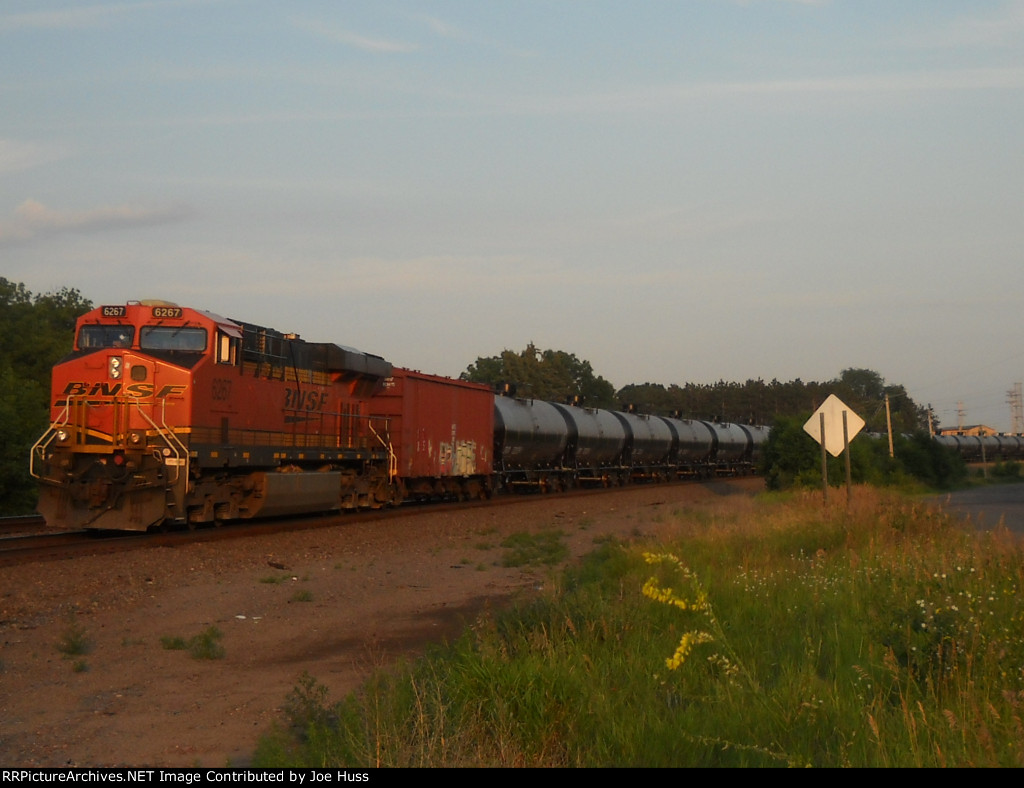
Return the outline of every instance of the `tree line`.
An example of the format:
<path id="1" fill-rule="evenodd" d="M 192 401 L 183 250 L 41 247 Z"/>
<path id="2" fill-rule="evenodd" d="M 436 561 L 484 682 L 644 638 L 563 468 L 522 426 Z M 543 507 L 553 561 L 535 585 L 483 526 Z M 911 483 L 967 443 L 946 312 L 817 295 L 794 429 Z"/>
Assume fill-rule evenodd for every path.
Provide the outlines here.
<path id="1" fill-rule="evenodd" d="M 29 473 L 29 451 L 49 424 L 49 403 L 51 367 L 72 349 L 75 324 L 78 317 L 91 309 L 93 305 L 75 289 L 63 288 L 53 293 L 33 294 L 22 284 L 15 284 L 0 276 L 0 516 L 30 513 L 34 509 L 37 498 L 35 483 Z"/>
<path id="2" fill-rule="evenodd" d="M 870 369 L 846 368 L 837 378 L 822 382 L 748 380 L 744 383 L 720 381 L 713 384 L 630 384 L 616 391 L 608 381 L 595 374 L 590 364 L 565 351 L 540 350 L 531 343 L 522 352 L 506 350 L 496 356 L 478 358 L 461 376 L 464 380 L 489 384 L 516 396 L 579 404 L 589 407 L 628 410 L 654 415 L 675 415 L 695 419 L 771 426 L 778 418 L 812 413 L 833 393 L 866 421 L 865 431 L 885 433 L 891 421 L 893 432 L 899 434 L 927 430 L 930 415 L 933 427 L 938 427 L 934 415 L 913 401 L 902 385 L 887 384 L 883 377 Z"/>

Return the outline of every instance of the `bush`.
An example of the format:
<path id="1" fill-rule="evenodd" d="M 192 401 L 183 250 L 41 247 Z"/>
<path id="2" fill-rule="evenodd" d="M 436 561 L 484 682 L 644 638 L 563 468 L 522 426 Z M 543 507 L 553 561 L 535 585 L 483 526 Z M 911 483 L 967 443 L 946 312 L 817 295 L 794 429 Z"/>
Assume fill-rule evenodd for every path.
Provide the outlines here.
<path id="1" fill-rule="evenodd" d="M 916 433 L 911 436 L 896 436 L 893 441 L 894 457 L 889 456 L 887 440 L 866 434 L 857 435 L 849 445 L 852 482 L 859 484 L 895 487 L 917 484 L 936 489 L 949 489 L 967 478 L 966 465 L 956 452 L 941 445 L 924 433 Z M 821 487 L 821 446 L 802 429 L 808 417 L 780 418 L 774 425 L 763 448 L 760 470 L 770 491 L 804 487 Z M 830 486 L 841 486 L 846 480 L 845 457 L 827 457 L 827 473 Z"/>

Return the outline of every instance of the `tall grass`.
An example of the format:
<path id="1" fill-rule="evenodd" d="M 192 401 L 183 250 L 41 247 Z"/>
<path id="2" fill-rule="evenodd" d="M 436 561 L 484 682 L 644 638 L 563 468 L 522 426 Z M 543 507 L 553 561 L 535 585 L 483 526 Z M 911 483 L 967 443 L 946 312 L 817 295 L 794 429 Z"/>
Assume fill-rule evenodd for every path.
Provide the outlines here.
<path id="1" fill-rule="evenodd" d="M 727 503 L 732 508 L 700 509 L 674 514 L 675 535 L 667 543 L 603 544 L 582 566 L 563 575 L 550 595 L 480 622 L 450 647 L 438 649 L 420 661 L 378 675 L 361 691 L 333 704 L 313 678 L 305 675 L 286 704 L 289 725 L 262 739 L 256 757 L 257 765 L 442 766 L 1016 766 L 1024 764 L 1024 642 L 1021 549 L 1005 532 L 975 533 L 920 505 L 866 488 L 857 490 L 853 507 L 824 510 L 819 495 L 776 496 Z"/>

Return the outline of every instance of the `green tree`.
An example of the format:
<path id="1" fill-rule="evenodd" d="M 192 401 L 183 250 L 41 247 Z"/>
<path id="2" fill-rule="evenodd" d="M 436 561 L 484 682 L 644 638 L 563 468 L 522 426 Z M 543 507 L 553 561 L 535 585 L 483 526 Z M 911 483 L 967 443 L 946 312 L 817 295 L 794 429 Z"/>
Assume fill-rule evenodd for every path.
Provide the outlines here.
<path id="1" fill-rule="evenodd" d="M 968 476 L 966 461 L 955 452 L 942 446 L 923 431 L 919 431 L 909 436 L 899 435 L 894 442 L 894 453 L 909 474 L 933 487 L 947 489 L 964 480 Z"/>
<path id="2" fill-rule="evenodd" d="M 762 449 L 760 471 L 765 478 L 767 489 L 780 490 L 796 486 L 806 486 L 820 483 L 820 446 L 801 428 L 807 417 L 803 416 L 784 416 L 776 419 Z"/>
<path id="3" fill-rule="evenodd" d="M 575 401 L 590 407 L 610 408 L 616 406 L 614 387 L 606 380 L 595 374 L 590 363 L 579 359 L 573 354 L 562 351 L 548 350 L 541 351 L 531 342 L 524 350 L 518 353 L 506 349 L 498 356 L 478 358 L 460 377 L 464 380 L 489 384 L 497 387 L 507 385 L 514 387 L 517 396 L 560 402 Z"/>
<path id="4" fill-rule="evenodd" d="M 885 432 L 887 428 L 885 402 L 888 396 L 893 432 L 897 434 L 910 434 L 928 425 L 928 410 L 916 405 L 902 385 L 888 385 L 878 373 L 868 369 L 848 368 L 833 380 L 824 382 L 805 382 L 799 379 L 784 383 L 774 379 L 767 383 L 761 379 L 750 379 L 742 383 L 721 380 L 712 384 L 691 383 L 666 385 L 651 383 L 627 385 L 618 394 L 619 402 L 634 404 L 639 411 L 660 415 L 676 414 L 696 419 L 771 425 L 779 418 L 812 412 L 831 394 L 835 394 L 867 422 L 867 432 Z"/>
<path id="5" fill-rule="evenodd" d="M 23 286 L 0 277 L 0 515 L 24 514 L 33 510 L 36 499 L 36 487 L 28 472 L 30 448 L 48 425 L 51 368 L 72 349 L 75 322 L 78 316 L 92 308 L 91 302 L 83 298 L 77 290 L 65 288 L 53 293 L 34 295 Z"/>
<path id="6" fill-rule="evenodd" d="M 889 457 L 888 442 L 862 433 L 850 442 L 851 477 L 853 482 L 887 486 L 904 484 L 913 479 L 932 488 L 947 489 L 965 477 L 966 471 L 962 459 L 953 451 L 943 447 L 922 431 L 909 436 L 898 435 L 894 441 L 894 457 Z M 795 487 L 817 487 L 821 485 L 821 446 L 802 429 L 811 413 L 785 417 L 776 420 L 762 450 L 760 470 L 769 489 L 780 490 Z M 827 472 L 830 485 L 839 486 L 845 482 L 845 457 L 827 455 Z"/>
<path id="7" fill-rule="evenodd" d="M 844 402 L 865 419 L 867 432 L 887 433 L 890 421 L 894 435 L 909 434 L 927 427 L 928 411 L 914 403 L 903 386 L 887 384 L 883 377 L 875 371 L 859 368 L 848 368 L 843 370 L 839 378 L 833 381 L 834 391 Z M 889 421 L 886 417 L 886 403 L 888 399 Z"/>
<path id="8" fill-rule="evenodd" d="M 869 401 L 879 402 L 883 400 L 885 393 L 885 382 L 883 377 L 875 371 L 859 368 L 847 368 L 842 371 L 836 383 L 847 391 L 852 398 L 860 402 Z"/>
<path id="9" fill-rule="evenodd" d="M 631 384 L 621 389 L 616 396 L 619 403 L 624 406 L 631 407 L 638 413 L 657 415 L 670 415 L 678 410 L 678 386 L 667 387 L 663 385 L 648 382 L 643 384 Z"/>

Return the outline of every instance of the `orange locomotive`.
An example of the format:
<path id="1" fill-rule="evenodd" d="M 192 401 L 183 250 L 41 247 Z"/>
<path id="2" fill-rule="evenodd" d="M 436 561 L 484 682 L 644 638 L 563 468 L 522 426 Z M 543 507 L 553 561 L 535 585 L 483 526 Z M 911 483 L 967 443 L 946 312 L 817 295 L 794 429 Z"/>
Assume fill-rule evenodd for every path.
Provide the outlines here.
<path id="1" fill-rule="evenodd" d="M 164 302 L 145 301 L 98 307 L 78 319 L 73 352 L 54 368 L 51 425 L 32 449 L 31 470 L 40 482 L 39 510 L 51 527 L 140 530 L 169 523 L 195 524 L 278 514 L 379 507 L 396 503 L 408 496 L 489 494 L 493 429 L 493 393 L 486 387 L 395 369 L 383 358 L 334 344 L 306 342 L 293 335 Z M 402 392 L 419 393 L 414 407 Z"/>

